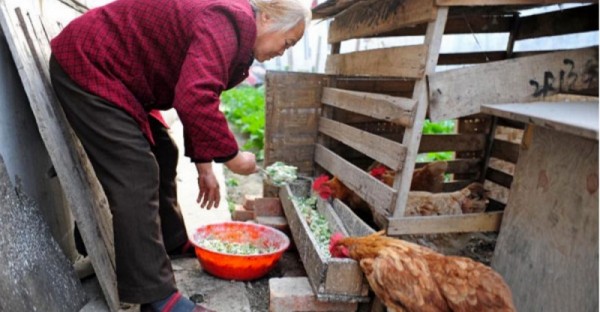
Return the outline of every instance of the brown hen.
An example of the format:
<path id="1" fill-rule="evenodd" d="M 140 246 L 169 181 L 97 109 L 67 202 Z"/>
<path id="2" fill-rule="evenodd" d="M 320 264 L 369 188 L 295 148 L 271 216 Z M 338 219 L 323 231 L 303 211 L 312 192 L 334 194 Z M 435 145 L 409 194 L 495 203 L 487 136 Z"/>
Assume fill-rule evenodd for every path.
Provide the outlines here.
<path id="1" fill-rule="evenodd" d="M 486 190 L 481 183 L 474 182 L 459 191 L 442 193 L 433 193 L 421 191 L 411 191 L 408 197 L 405 215 L 410 216 L 449 215 L 468 213 L 475 213 L 484 212 L 487 206 L 489 191 Z"/>
<path id="2" fill-rule="evenodd" d="M 343 202 L 354 211 L 356 215 L 372 227 L 379 228 L 383 228 L 386 216 L 374 215 L 372 211 L 372 207 L 358 195 L 351 190 L 335 176 L 330 179 L 322 177 L 317 179 L 312 188 L 319 193 L 323 199 L 336 198 Z M 443 161 L 434 161 L 426 164 L 422 167 L 414 170 L 411 185 L 411 190 L 420 191 L 439 192 L 442 190 L 444 181 L 444 174 L 448 166 L 447 162 Z M 370 174 L 387 185 L 392 186 L 396 172 L 378 162 L 374 162 L 368 169 Z M 416 208 L 411 210 L 417 210 Z"/>
<path id="3" fill-rule="evenodd" d="M 405 210 L 405 216 L 418 216 L 445 215 L 484 212 L 489 201 L 488 198 L 489 192 L 485 190 L 482 184 L 475 182 L 460 190 L 453 192 L 435 193 L 423 191 L 410 191 L 408 195 L 407 204 Z M 325 199 L 336 198 L 342 201 L 355 212 L 355 214 L 372 227 L 381 229 L 386 226 L 388 214 L 379 213 L 358 195 L 351 190 L 335 176 L 328 180 L 322 176 L 323 181 L 314 184 L 313 188 Z M 437 183 L 423 184 L 433 187 Z M 422 177 L 427 175 L 419 171 Z M 382 176 L 374 176 L 377 178 L 382 178 Z M 443 179 L 439 184 L 443 184 Z"/>
<path id="4" fill-rule="evenodd" d="M 464 257 L 445 256 L 430 249 L 405 241 L 384 236 L 382 231 L 365 237 L 343 237 L 339 232 L 332 236 L 330 246 L 331 255 L 335 257 L 348 257 L 358 261 L 373 291 L 387 307 L 389 312 L 412 311 L 515 311 L 511 292 L 501 276 L 488 266 Z"/>
<path id="5" fill-rule="evenodd" d="M 410 190 L 413 191 L 426 191 L 435 193 L 443 191 L 444 175 L 448 167 L 448 163 L 444 161 L 433 161 L 425 164 L 423 167 L 417 168 L 413 171 Z M 396 173 L 395 171 L 382 164 L 375 162 L 367 169 L 370 174 L 387 185 L 392 187 Z"/>

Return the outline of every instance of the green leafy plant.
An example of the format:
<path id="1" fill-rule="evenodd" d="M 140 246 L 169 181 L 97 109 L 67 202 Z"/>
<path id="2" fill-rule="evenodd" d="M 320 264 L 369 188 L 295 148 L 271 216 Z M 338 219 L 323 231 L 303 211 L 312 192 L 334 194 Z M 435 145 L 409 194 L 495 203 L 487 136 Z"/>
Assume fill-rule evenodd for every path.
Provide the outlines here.
<path id="1" fill-rule="evenodd" d="M 301 213 L 304 218 L 317 242 L 317 247 L 325 258 L 330 258 L 331 256 L 328 248 L 330 239 L 332 234 L 327 220 L 323 215 L 318 212 L 316 207 L 317 203 L 317 199 L 315 196 L 305 197 L 300 197 L 292 196 L 291 199 L 298 207 Z"/>
<path id="2" fill-rule="evenodd" d="M 239 186 L 239 181 L 237 179 L 233 178 L 227 178 L 225 182 L 226 186 L 231 187 Z"/>
<path id="3" fill-rule="evenodd" d="M 456 124 L 455 120 L 446 120 L 434 123 L 427 119 L 426 119 L 423 125 L 423 134 L 450 134 L 455 133 Z M 417 162 L 425 162 L 445 160 L 449 160 L 454 159 L 454 152 L 448 151 L 444 151 L 440 152 L 431 152 L 418 155 Z"/>
<path id="4" fill-rule="evenodd" d="M 424 121 L 423 128 L 423 134 L 448 134 L 455 133 L 455 129 L 456 125 L 455 120 L 446 120 L 434 123 L 435 122 L 431 122 L 428 118 Z"/>
<path id="5" fill-rule="evenodd" d="M 242 134 L 247 136 L 247 140 L 243 148 L 248 150 L 252 150 L 256 152 L 259 159 L 264 159 L 264 140 L 265 118 L 265 104 L 264 87 L 257 88 L 246 86 L 242 86 L 223 92 L 221 96 L 221 100 L 224 113 L 228 121 Z"/>

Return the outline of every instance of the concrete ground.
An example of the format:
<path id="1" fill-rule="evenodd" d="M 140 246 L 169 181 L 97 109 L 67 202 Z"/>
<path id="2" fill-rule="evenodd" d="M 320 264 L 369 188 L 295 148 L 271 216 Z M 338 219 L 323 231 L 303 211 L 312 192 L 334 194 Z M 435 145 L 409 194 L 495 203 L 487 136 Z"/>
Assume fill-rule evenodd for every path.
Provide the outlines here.
<path id="1" fill-rule="evenodd" d="M 197 302 L 203 302 L 208 307 L 217 311 L 230 312 L 251 312 L 250 303 L 245 283 L 218 279 L 203 272 L 198 262 L 195 258 L 173 260 L 172 263 L 179 289 L 185 295 L 191 297 Z M 163 115 L 171 127 L 172 135 L 180 147 L 180 158 L 178 168 L 178 198 L 184 217 L 189 236 L 201 225 L 231 220 L 226 199 L 227 193 L 223 171 L 223 166 L 219 164 L 213 164 L 213 168 L 221 186 L 221 201 L 218 208 L 209 210 L 201 209 L 196 202 L 198 193 L 197 174 L 194 164 L 187 158 L 183 156 L 183 137 L 182 126 L 174 111 L 167 111 Z M 89 312 L 103 312 L 108 310 L 97 280 L 93 277 L 84 281 L 84 286 L 90 298 L 89 303 L 80 311 Z M 136 311 L 138 307 L 132 307 L 123 311 Z"/>

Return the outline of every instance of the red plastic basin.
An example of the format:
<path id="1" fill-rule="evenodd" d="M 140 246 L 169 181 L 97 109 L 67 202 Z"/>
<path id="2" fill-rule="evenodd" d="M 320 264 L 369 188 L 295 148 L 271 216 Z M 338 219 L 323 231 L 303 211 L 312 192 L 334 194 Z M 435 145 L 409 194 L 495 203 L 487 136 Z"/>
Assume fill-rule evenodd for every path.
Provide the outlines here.
<path id="1" fill-rule="evenodd" d="M 273 228 L 253 223 L 231 221 L 227 222 L 206 225 L 199 228 L 195 231 L 191 240 L 195 248 L 196 255 L 203 269 L 209 273 L 220 278 L 224 279 L 245 281 L 257 279 L 265 275 L 277 264 L 283 253 L 289 246 L 290 242 L 288 237 L 282 232 Z M 265 248 L 269 246 L 275 247 L 277 251 L 256 255 L 239 255 L 223 253 L 207 249 L 199 244 L 205 238 L 216 239 L 226 242 L 243 243 L 249 243 L 259 248 Z"/>

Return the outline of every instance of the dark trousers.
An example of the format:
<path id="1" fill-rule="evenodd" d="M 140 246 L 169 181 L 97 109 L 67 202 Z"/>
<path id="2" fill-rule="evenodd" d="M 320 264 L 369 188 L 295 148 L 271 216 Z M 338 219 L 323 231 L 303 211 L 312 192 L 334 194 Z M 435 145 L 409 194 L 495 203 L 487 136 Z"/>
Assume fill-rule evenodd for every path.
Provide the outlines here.
<path id="1" fill-rule="evenodd" d="M 107 197 L 113 218 L 117 278 L 120 300 L 124 302 L 137 303 L 146 303 L 164 298 L 176 290 L 175 280 L 167 252 L 183 244 L 187 240 L 186 231 L 177 201 L 175 180 L 178 155 L 178 150 L 167 130 L 161 123 L 149 117 L 155 143 L 153 147 L 146 138 L 133 118 L 121 109 L 106 100 L 85 91 L 69 78 L 55 60 L 51 57 L 50 70 L 53 87 L 68 120 L 81 142 L 90 160 Z"/>

